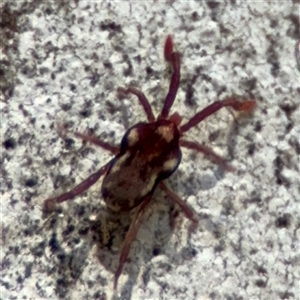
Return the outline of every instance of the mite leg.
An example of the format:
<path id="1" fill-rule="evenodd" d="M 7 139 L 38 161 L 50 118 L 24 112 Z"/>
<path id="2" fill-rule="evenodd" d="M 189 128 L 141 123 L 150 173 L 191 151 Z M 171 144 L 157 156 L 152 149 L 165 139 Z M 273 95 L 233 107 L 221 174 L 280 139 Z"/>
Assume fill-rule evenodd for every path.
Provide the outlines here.
<path id="1" fill-rule="evenodd" d="M 51 198 L 49 198 L 44 201 L 43 210 L 46 213 L 53 211 L 54 208 L 57 203 L 60 203 L 69 200 L 73 199 L 76 196 L 82 193 L 94 184 L 100 177 L 106 173 L 108 168 L 111 161 L 108 163 L 99 170 L 91 175 L 86 179 L 75 187 L 75 188 L 59 196 Z"/>
<path id="2" fill-rule="evenodd" d="M 250 100 L 242 102 L 237 101 L 235 98 L 229 98 L 222 101 L 217 101 L 208 106 L 201 111 L 199 112 L 186 123 L 180 127 L 180 132 L 183 133 L 187 131 L 198 124 L 207 117 L 213 114 L 219 110 L 224 107 L 232 107 L 234 110 L 239 111 L 249 111 L 253 110 L 256 104 L 256 101 L 252 100 Z"/>
<path id="3" fill-rule="evenodd" d="M 105 150 L 109 151 L 113 154 L 115 155 L 119 153 L 119 147 L 113 146 L 101 140 L 94 136 L 80 133 L 79 132 L 75 132 L 74 135 L 84 141 L 89 142 L 102 148 Z"/>
<path id="4" fill-rule="evenodd" d="M 137 213 L 134 218 L 126 235 L 123 247 L 120 256 L 119 260 L 119 264 L 114 276 L 114 290 L 118 289 L 117 288 L 118 280 L 120 275 L 121 275 L 123 267 L 127 259 L 130 249 L 132 243 L 135 239 L 140 226 L 141 225 L 143 216 L 145 212 L 145 210 L 147 206 L 150 202 L 152 195 L 148 195 L 145 199 L 141 204 L 140 208 L 139 208 Z"/>
<path id="5" fill-rule="evenodd" d="M 168 117 L 169 111 L 172 106 L 176 96 L 178 89 L 180 81 L 180 56 L 178 52 L 173 52 L 173 41 L 171 36 L 169 35 L 167 38 L 165 43 L 164 54 L 166 61 L 170 62 L 173 68 L 173 72 L 170 83 L 169 90 L 164 103 L 164 106 L 161 113 L 160 118 L 164 119 Z"/>
<path id="6" fill-rule="evenodd" d="M 225 160 L 225 159 L 218 155 L 211 149 L 210 148 L 203 145 L 201 145 L 195 142 L 183 140 L 179 140 L 181 141 L 179 142 L 181 146 L 192 150 L 195 150 L 202 153 L 210 158 L 216 163 L 228 171 L 233 172 L 235 171 L 235 168 L 229 165 Z"/>
<path id="7" fill-rule="evenodd" d="M 132 93 L 130 94 L 136 95 L 145 112 L 148 120 L 150 122 L 154 122 L 155 120 L 154 113 L 153 115 L 152 109 L 149 102 L 144 94 L 140 91 L 133 87 L 128 87 L 127 89 L 125 88 L 119 87 L 118 89 L 118 93 L 128 94 Z"/>
<path id="8" fill-rule="evenodd" d="M 187 218 L 191 220 L 195 225 L 198 224 L 198 220 L 196 219 L 192 210 L 182 199 L 169 189 L 167 187 L 162 181 L 161 183 L 160 181 L 159 186 L 174 202 L 179 205 L 182 211 L 183 211 Z"/>

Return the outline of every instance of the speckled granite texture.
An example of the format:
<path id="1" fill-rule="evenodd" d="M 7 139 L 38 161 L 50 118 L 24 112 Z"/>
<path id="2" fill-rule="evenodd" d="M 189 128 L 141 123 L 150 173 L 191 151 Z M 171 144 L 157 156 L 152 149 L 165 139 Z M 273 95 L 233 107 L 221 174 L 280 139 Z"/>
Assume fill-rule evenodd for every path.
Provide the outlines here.
<path id="1" fill-rule="evenodd" d="M 191 300 L 214 299 L 277 299 L 299 299 L 299 223 L 300 186 L 299 182 L 300 126 L 299 96 L 300 92 L 299 1 L 225 1 L 221 3 L 190 1 L 155 2 L 103 1 L 48 2 L 34 1 L 30 3 L 2 1 L 0 7 L 1 165 L 1 276 L 0 299 L 187 299 Z M 125 221 L 118 224 L 104 243 L 100 232 L 106 215 L 101 213 L 98 221 L 92 220 L 104 207 L 99 191 L 101 182 L 72 202 L 63 204 L 58 212 L 44 218 L 41 211 L 44 199 L 70 189 L 108 161 L 111 155 L 97 147 L 83 143 L 63 130 L 86 132 L 90 130 L 107 142 L 118 145 L 126 128 L 146 118 L 134 96 L 119 102 L 116 91 L 117 87 L 132 84 L 140 88 L 149 98 L 155 112 L 159 112 L 169 84 L 170 70 L 163 57 L 163 44 L 168 33 L 173 35 L 176 48 L 182 55 L 182 72 L 181 85 L 172 111 L 178 111 L 187 119 L 213 101 L 234 95 L 257 100 L 257 107 L 253 114 L 242 117 L 225 108 L 189 132 L 188 138 L 208 145 L 238 168 L 234 174 L 226 172 L 200 155 L 184 150 L 182 164 L 167 184 L 194 209 L 201 223 L 192 234 L 188 234 L 189 222 L 178 211 L 161 192 L 157 191 L 134 244 L 119 282 L 118 294 L 112 295 L 113 277 L 118 261 L 119 248 L 126 229 Z"/>

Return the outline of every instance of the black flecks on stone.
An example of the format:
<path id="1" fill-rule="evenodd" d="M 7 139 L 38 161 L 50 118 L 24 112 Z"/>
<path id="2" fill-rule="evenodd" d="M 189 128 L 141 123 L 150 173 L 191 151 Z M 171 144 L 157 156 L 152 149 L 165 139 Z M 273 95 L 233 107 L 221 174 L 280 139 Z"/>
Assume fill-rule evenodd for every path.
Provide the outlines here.
<path id="1" fill-rule="evenodd" d="M 142 280 L 145 286 L 147 286 L 147 285 L 150 280 L 150 268 L 145 268 L 147 269 L 143 272 L 142 276 Z"/>
<path id="2" fill-rule="evenodd" d="M 76 85 L 72 83 L 70 85 L 69 83 L 70 90 L 73 92 L 77 91 L 76 90 Z"/>
<path id="3" fill-rule="evenodd" d="M 252 255 L 256 255 L 258 252 L 259 251 L 255 248 L 251 248 L 253 249 L 250 249 L 249 254 Z"/>
<path id="4" fill-rule="evenodd" d="M 30 263 L 26 265 L 25 269 L 24 278 L 29 278 L 31 276 L 32 272 L 32 265 L 34 264 Z"/>
<path id="5" fill-rule="evenodd" d="M 256 86 L 257 80 L 256 78 L 251 78 L 249 79 L 243 80 L 242 83 L 243 87 L 249 91 L 253 90 Z"/>
<path id="6" fill-rule="evenodd" d="M 221 23 L 219 25 L 220 34 L 225 38 L 231 35 L 232 35 L 232 34 L 231 30 L 230 30 Z"/>
<path id="7" fill-rule="evenodd" d="M 42 75 L 49 73 L 49 68 L 45 67 L 40 67 L 39 70 L 39 74 Z"/>
<path id="8" fill-rule="evenodd" d="M 95 64 L 96 63 L 99 61 L 99 57 L 97 53 L 95 52 L 93 52 L 91 56 L 91 58 Z"/>
<path id="9" fill-rule="evenodd" d="M 20 248 L 18 246 L 14 246 L 13 248 L 13 246 L 9 246 L 9 249 L 10 253 L 14 254 L 16 256 L 20 254 Z"/>
<path id="10" fill-rule="evenodd" d="M 215 253 L 219 253 L 223 251 L 225 249 L 225 245 L 224 242 L 221 242 L 214 247 L 214 251 Z"/>
<path id="11" fill-rule="evenodd" d="M 262 128 L 261 122 L 259 121 L 258 120 L 255 124 L 254 129 L 256 132 L 260 132 Z"/>
<path id="12" fill-rule="evenodd" d="M 91 110 L 89 109 L 85 109 L 81 111 L 80 112 L 80 116 L 84 118 L 88 118 L 91 114 Z"/>
<path id="13" fill-rule="evenodd" d="M 51 73 L 51 76 L 50 76 L 53 81 L 54 79 L 55 81 L 56 77 L 55 73 Z"/>
<path id="14" fill-rule="evenodd" d="M 16 199 L 11 199 L 9 203 L 12 207 L 13 206 L 17 203 L 20 202 Z M 8 184 L 7 185 L 9 189 L 12 188 L 12 184 L 10 183 Z"/>
<path id="15" fill-rule="evenodd" d="M 124 54 L 123 56 L 123 60 L 127 63 L 128 67 L 126 68 L 124 68 L 123 73 L 124 76 L 126 77 L 132 75 L 132 71 L 133 69 L 132 64 L 128 56 L 129 55 Z"/>
<path id="16" fill-rule="evenodd" d="M 32 254 L 37 257 L 42 257 L 44 253 L 44 250 L 46 246 L 46 244 L 43 240 L 42 242 L 38 243 L 36 246 L 31 249 Z"/>
<path id="17" fill-rule="evenodd" d="M 31 202 L 32 198 L 30 195 L 25 195 L 23 199 L 24 199 L 24 202 L 29 203 Z"/>
<path id="18" fill-rule="evenodd" d="M 85 206 L 81 205 L 77 207 L 79 208 L 76 210 L 76 214 L 80 217 L 84 215 L 86 211 L 86 210 Z"/>
<path id="19" fill-rule="evenodd" d="M 287 35 L 295 39 L 295 40 L 299 40 L 300 38 L 300 23 L 298 13 L 294 13 L 289 16 L 289 20 L 291 21 L 291 24 L 287 31 Z"/>
<path id="20" fill-rule="evenodd" d="M 73 224 L 69 224 L 63 232 L 63 235 L 68 235 L 72 233 L 74 231 L 75 227 Z"/>
<path id="21" fill-rule="evenodd" d="M 159 255 L 161 251 L 160 252 L 160 248 L 156 247 L 154 247 L 152 252 L 153 256 L 155 256 Z"/>
<path id="22" fill-rule="evenodd" d="M 281 171 L 283 168 L 283 162 L 280 156 L 277 156 L 273 163 L 276 170 Z"/>
<path id="23" fill-rule="evenodd" d="M 266 281 L 262 280 L 263 279 L 259 279 L 255 281 L 255 285 L 260 288 L 265 288 L 267 284 Z"/>
<path id="24" fill-rule="evenodd" d="M 291 299 L 296 299 L 295 295 L 293 293 L 286 291 L 282 293 L 281 292 L 279 293 L 280 299 L 284 300 Z"/>
<path id="25" fill-rule="evenodd" d="M 184 102 L 187 106 L 192 107 L 195 105 L 194 92 L 193 84 L 191 83 L 192 84 L 188 84 L 187 87 L 185 96 L 185 100 Z"/>
<path id="26" fill-rule="evenodd" d="M 210 9 L 214 9 L 219 8 L 217 7 L 221 4 L 219 2 L 213 1 L 207 1 L 206 5 L 207 3 L 207 5 Z"/>
<path id="27" fill-rule="evenodd" d="M 3 143 L 3 147 L 4 145 L 5 149 L 10 150 L 15 148 L 16 146 L 16 142 L 14 138 L 10 138 L 6 139 Z"/>
<path id="28" fill-rule="evenodd" d="M 23 230 L 24 237 L 25 236 L 30 236 L 34 233 L 33 232 L 31 228 L 27 228 Z M 30 202 L 28 201 L 26 200 L 26 202 Z"/>
<path id="29" fill-rule="evenodd" d="M 44 160 L 43 162 L 45 166 L 49 166 L 54 165 L 58 162 L 58 158 L 55 157 L 49 160 L 45 159 Z"/>
<path id="30" fill-rule="evenodd" d="M 67 287 L 68 283 L 67 279 L 65 278 L 58 278 L 57 281 L 57 285 L 61 287 Z"/>
<path id="31" fill-rule="evenodd" d="M 65 104 L 61 104 L 60 106 L 63 111 L 69 111 L 71 109 L 72 105 L 71 103 L 63 103 Z"/>
<path id="32" fill-rule="evenodd" d="M 286 113 L 287 117 L 291 117 L 290 116 L 297 108 L 299 106 L 293 103 L 281 103 L 283 104 L 279 104 L 280 109 Z"/>
<path id="33" fill-rule="evenodd" d="M 286 125 L 285 129 L 286 133 L 289 133 L 293 128 L 294 124 L 291 122 L 290 122 Z"/>
<path id="34" fill-rule="evenodd" d="M 45 12 L 46 15 L 50 15 L 53 14 L 53 11 L 51 7 L 47 7 L 44 12 Z"/>
<path id="35" fill-rule="evenodd" d="M 67 257 L 65 253 L 58 253 L 57 257 L 60 261 L 62 264 L 66 259 Z"/>
<path id="36" fill-rule="evenodd" d="M 250 204 L 252 204 L 253 203 L 260 207 L 262 204 L 263 203 L 261 198 L 260 195 L 259 195 L 256 193 L 252 193 L 250 199 L 246 202 Z"/>
<path id="37" fill-rule="evenodd" d="M 277 180 L 276 179 L 276 183 L 279 185 L 283 185 L 282 184 L 287 187 L 291 186 L 290 185 L 290 183 L 281 173 L 282 170 L 284 165 L 282 158 L 279 156 L 278 155 L 274 161 L 273 160 L 274 170 L 274 174 Z"/>
<path id="38" fill-rule="evenodd" d="M 278 228 L 289 228 L 291 224 L 291 220 L 292 218 L 290 214 L 284 213 L 286 214 L 284 214 L 276 219 L 275 222 L 275 226 Z"/>
<path id="39" fill-rule="evenodd" d="M 217 239 L 221 238 L 222 234 L 221 230 L 219 230 L 221 229 L 217 227 L 219 226 L 215 226 L 215 228 L 213 228 L 212 232 L 215 238 Z"/>
<path id="40" fill-rule="evenodd" d="M 115 22 L 109 20 L 105 20 L 107 21 L 101 22 L 100 27 L 101 30 L 106 31 L 106 30 L 108 31 L 121 32 L 121 27 L 120 25 L 115 23 Z"/>
<path id="41" fill-rule="evenodd" d="M 27 141 L 33 137 L 34 137 L 34 136 L 27 132 L 25 132 L 25 133 L 19 136 L 18 140 L 18 144 L 23 145 L 24 145 L 26 141 Z"/>
<path id="42" fill-rule="evenodd" d="M 295 137 L 291 137 L 288 142 L 289 142 L 290 145 L 294 148 L 297 155 L 300 155 L 300 144 L 299 140 Z"/>
<path id="43" fill-rule="evenodd" d="M 253 155 L 255 151 L 255 144 L 253 143 L 249 145 L 248 148 L 248 153 L 249 155 Z"/>
<path id="44" fill-rule="evenodd" d="M 114 105 L 114 104 L 109 101 L 105 101 L 107 102 L 105 103 L 107 108 L 108 113 L 112 115 L 114 115 L 117 111 L 118 113 L 119 108 Z"/>
<path id="45" fill-rule="evenodd" d="M 232 201 L 228 199 L 229 200 L 223 201 L 223 208 L 221 212 L 225 215 L 228 216 L 232 214 L 234 210 Z"/>
<path id="46" fill-rule="evenodd" d="M 84 23 L 85 19 L 84 17 L 80 17 L 78 18 L 77 19 L 77 24 L 81 24 Z"/>
<path id="47" fill-rule="evenodd" d="M 198 252 L 195 248 L 185 247 L 182 251 L 182 255 L 184 258 L 185 259 L 191 259 L 195 257 L 196 256 Z"/>
<path id="48" fill-rule="evenodd" d="M 191 15 L 192 22 L 193 21 L 198 21 L 199 20 L 199 16 L 197 12 L 198 11 L 194 11 Z"/>
<path id="49" fill-rule="evenodd" d="M 24 278 L 22 276 L 18 275 L 17 278 L 17 280 L 16 280 L 18 284 L 22 284 L 24 280 Z"/>
<path id="50" fill-rule="evenodd" d="M 266 52 L 267 58 L 267 62 L 271 64 L 271 74 L 275 77 L 277 77 L 279 73 L 280 67 L 279 59 L 278 54 L 275 49 L 275 45 L 271 45 L 267 50 L 267 54 Z"/>
<path id="51" fill-rule="evenodd" d="M 90 86 L 93 87 L 94 87 L 98 84 L 101 77 L 101 76 L 98 72 L 96 69 L 95 72 L 94 70 L 91 76 L 89 76 L 90 82 Z"/>
<path id="52" fill-rule="evenodd" d="M 257 271 L 261 276 L 261 274 L 266 275 L 267 273 L 267 271 L 264 267 L 260 266 L 258 268 L 257 266 Z"/>
<path id="53" fill-rule="evenodd" d="M 25 185 L 28 187 L 34 187 L 38 182 L 38 178 L 35 176 L 32 177 L 25 180 Z"/>
<path id="54" fill-rule="evenodd" d="M 270 22 L 270 27 L 272 28 L 276 28 L 278 25 L 278 20 L 276 19 L 271 19 Z"/>
<path id="55" fill-rule="evenodd" d="M 40 88 L 42 89 L 46 87 L 47 83 L 42 81 L 38 81 L 35 85 L 35 86 L 37 89 Z"/>
<path id="56" fill-rule="evenodd" d="M 107 299 L 106 294 L 105 294 L 102 292 L 98 291 L 94 293 L 93 298 L 93 299 L 98 300 L 105 300 Z"/>
<path id="57" fill-rule="evenodd" d="M 135 56 L 134 55 L 134 59 L 139 65 L 141 63 L 142 59 L 140 55 L 139 54 Z"/>
<path id="58" fill-rule="evenodd" d="M 103 66 L 107 69 L 112 69 L 112 63 L 108 61 L 104 61 L 103 64 Z"/>
<path id="59" fill-rule="evenodd" d="M 27 117 L 29 115 L 28 111 L 24 108 L 23 104 L 20 104 L 18 107 L 22 112 L 25 117 Z"/>
<path id="60" fill-rule="evenodd" d="M 95 153 L 95 149 L 93 148 L 87 147 L 85 147 L 81 149 L 80 154 L 81 154 L 83 158 L 84 157 L 88 156 L 91 152 L 92 154 Z"/>
<path id="61" fill-rule="evenodd" d="M 79 237 L 74 237 L 72 241 L 73 244 L 76 245 L 80 244 L 81 241 Z"/>
<path id="62" fill-rule="evenodd" d="M 146 70 L 146 74 L 149 76 L 151 76 L 153 73 L 153 69 L 149 66 L 147 66 L 145 72 Z"/>
<path id="63" fill-rule="evenodd" d="M 82 235 L 87 235 L 89 231 L 89 227 L 82 227 L 84 228 L 80 228 L 78 231 L 79 234 Z"/>
<path id="64" fill-rule="evenodd" d="M 68 150 L 72 149 L 74 145 L 75 141 L 71 138 L 67 138 L 64 140 L 65 144 L 65 148 Z"/>
<path id="65" fill-rule="evenodd" d="M 15 32 L 17 31 L 17 23 L 18 15 L 16 12 L 12 12 L 11 9 L 10 5 L 11 4 L 7 3 L 2 7 L 1 11 L 0 26 L 0 28 L 4 29 L 8 29 Z"/>
<path id="66" fill-rule="evenodd" d="M 216 130 L 210 133 L 209 134 L 209 140 L 211 143 L 215 141 L 219 136 L 220 134 L 220 130 Z"/>
<path id="67" fill-rule="evenodd" d="M 60 249 L 59 242 L 58 242 L 56 234 L 53 234 L 49 241 L 49 246 L 51 251 L 54 252 L 55 252 Z"/>
<path id="68" fill-rule="evenodd" d="M 8 281 L 7 283 L 6 281 L 2 279 L 1 281 L 1 285 L 5 287 L 7 290 L 11 290 L 11 286 Z"/>

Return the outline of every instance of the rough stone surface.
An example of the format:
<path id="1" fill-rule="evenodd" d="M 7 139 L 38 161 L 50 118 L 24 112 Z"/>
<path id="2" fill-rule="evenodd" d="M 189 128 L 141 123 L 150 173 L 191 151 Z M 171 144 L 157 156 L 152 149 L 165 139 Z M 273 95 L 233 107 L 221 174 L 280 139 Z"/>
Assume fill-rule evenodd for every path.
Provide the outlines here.
<path id="1" fill-rule="evenodd" d="M 298 1 L 268 2 L 225 1 L 221 3 L 192 1 L 152 2 L 106 1 L 40 2 L 2 1 L 0 5 L 1 171 L 1 299 L 271 299 L 299 299 L 299 207 L 300 197 L 299 168 L 300 142 L 299 75 L 300 67 Z M 111 236 L 101 239 L 99 224 L 108 217 L 100 213 L 100 222 L 91 221 L 104 207 L 99 191 L 101 182 L 75 200 L 61 205 L 60 211 L 43 219 L 41 208 L 46 198 L 70 189 L 108 161 L 111 155 L 103 150 L 82 142 L 63 130 L 86 132 L 90 130 L 107 142 L 118 145 L 127 127 L 146 119 L 134 96 L 119 102 L 116 91 L 117 87 L 131 84 L 140 88 L 148 97 L 156 114 L 160 110 L 169 84 L 170 70 L 163 57 L 163 44 L 168 33 L 173 35 L 176 48 L 182 55 L 182 70 L 181 85 L 172 111 L 178 111 L 186 119 L 217 99 L 233 96 L 258 100 L 254 114 L 242 117 L 225 109 L 212 116 L 188 133 L 187 138 L 209 145 L 238 169 L 235 173 L 227 173 L 200 155 L 185 150 L 181 166 L 168 182 L 169 186 L 194 209 L 200 221 L 199 227 L 189 236 L 188 231 L 189 223 L 181 213 L 173 220 L 178 208 L 173 206 L 159 190 L 154 195 L 153 205 L 149 209 L 119 281 L 118 294 L 112 295 L 113 275 L 117 267 L 119 250 L 126 230 L 126 220 L 119 226 L 110 228 Z"/>

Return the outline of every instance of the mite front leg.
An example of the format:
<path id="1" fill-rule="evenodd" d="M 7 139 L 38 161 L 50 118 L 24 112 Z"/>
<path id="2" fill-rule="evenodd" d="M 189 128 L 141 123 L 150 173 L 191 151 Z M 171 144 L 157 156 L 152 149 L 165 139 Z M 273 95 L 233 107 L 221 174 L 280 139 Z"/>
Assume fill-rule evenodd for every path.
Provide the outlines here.
<path id="1" fill-rule="evenodd" d="M 193 150 L 195 150 L 202 153 L 210 158 L 211 158 L 211 160 L 219 165 L 228 171 L 233 172 L 235 171 L 235 168 L 228 164 L 222 157 L 218 155 L 211 149 L 210 148 L 192 141 L 180 140 L 179 145 L 180 143 L 180 146 Z"/>
<path id="2" fill-rule="evenodd" d="M 121 275 L 123 267 L 127 259 L 130 249 L 132 243 L 135 239 L 140 226 L 141 225 L 143 216 L 144 216 L 145 210 L 147 206 L 150 202 L 152 195 L 148 195 L 141 204 L 140 208 L 139 208 L 137 213 L 134 218 L 126 235 L 122 250 L 120 255 L 118 268 L 117 269 L 115 273 L 114 280 L 114 290 L 118 289 L 117 288 L 118 280 L 120 275 Z"/>
<path id="3" fill-rule="evenodd" d="M 115 155 L 119 153 L 119 147 L 113 146 L 108 143 L 105 142 L 94 136 L 80 133 L 79 132 L 75 132 L 74 134 L 76 137 L 81 139 L 86 142 L 89 142 L 104 149 L 105 150 L 109 151 L 113 154 Z"/>
<path id="4" fill-rule="evenodd" d="M 174 202 L 179 205 L 179 206 L 188 219 L 189 219 L 196 225 L 198 224 L 198 220 L 195 218 L 194 213 L 190 207 L 177 195 L 168 188 L 167 187 L 162 181 L 161 183 L 160 181 L 159 186 Z"/>
<path id="5" fill-rule="evenodd" d="M 133 87 L 128 87 L 127 89 L 125 88 L 119 87 L 118 89 L 118 93 L 122 93 L 127 95 L 131 93 L 137 97 L 145 112 L 148 120 L 150 123 L 155 121 L 155 119 L 152 109 L 148 100 L 144 94 L 140 91 L 137 89 Z"/>
<path id="6" fill-rule="evenodd" d="M 43 211 L 46 213 L 52 212 L 54 209 L 56 204 L 59 203 L 73 199 L 76 196 L 82 193 L 94 184 L 100 177 L 106 173 L 111 162 L 111 161 L 108 163 L 99 170 L 91 175 L 89 177 L 79 184 L 73 189 L 59 196 L 51 198 L 46 199 L 44 202 L 43 207 Z"/>
<path id="7" fill-rule="evenodd" d="M 233 98 L 229 98 L 222 101 L 217 101 L 211 104 L 199 112 L 186 123 L 180 127 L 180 132 L 181 134 L 187 131 L 198 124 L 206 118 L 219 110 L 224 107 L 232 107 L 234 110 L 239 111 L 252 111 L 256 105 L 256 101 L 252 100 L 250 100 L 242 102 L 237 101 L 237 99 Z"/>
<path id="8" fill-rule="evenodd" d="M 173 69 L 173 73 L 172 75 L 168 93 L 165 100 L 163 108 L 161 113 L 160 118 L 165 119 L 168 117 L 169 111 L 172 106 L 176 96 L 179 87 L 180 79 L 180 54 L 177 52 L 173 52 L 173 41 L 171 36 L 169 35 L 166 40 L 165 44 L 164 53 L 165 59 L 172 64 Z"/>

